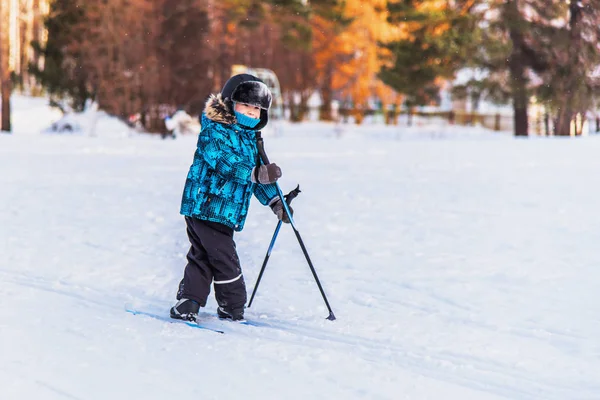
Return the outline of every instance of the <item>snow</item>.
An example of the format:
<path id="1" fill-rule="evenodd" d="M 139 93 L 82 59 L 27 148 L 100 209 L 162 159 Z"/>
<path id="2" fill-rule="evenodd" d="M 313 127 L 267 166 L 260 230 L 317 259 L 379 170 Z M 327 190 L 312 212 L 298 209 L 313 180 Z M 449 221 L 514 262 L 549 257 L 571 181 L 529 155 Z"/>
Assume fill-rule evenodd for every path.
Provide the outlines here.
<path id="1" fill-rule="evenodd" d="M 31 97 L 14 94 L 11 98 L 11 114 L 12 132 L 20 134 L 36 134 L 50 125 L 50 122 L 53 122 L 61 118 L 62 114 L 58 108 L 52 108 L 48 106 L 48 99 L 40 97 Z"/>
<path id="2" fill-rule="evenodd" d="M 80 113 L 71 112 L 64 115 L 58 108 L 50 107 L 46 98 L 40 97 L 32 97 L 14 94 L 11 98 L 11 114 L 12 132 L 21 135 L 36 135 L 41 132 L 49 134 L 70 134 L 94 136 L 101 134 L 105 136 L 127 137 L 135 134 L 134 130 L 121 120 L 102 111 L 98 111 L 95 105 Z M 69 130 L 64 130 L 67 125 Z"/>
<path id="3" fill-rule="evenodd" d="M 50 124 L 41 108 L 39 115 L 22 122 L 17 133 L 0 137 L 0 324 L 0 399 L 188 399 L 597 399 L 600 392 L 599 242 L 598 183 L 600 137 L 590 136 L 578 139 L 513 139 L 510 134 L 441 124 L 391 127 L 370 124 L 360 127 L 312 123 L 282 126 L 263 135 L 270 159 L 282 167 L 281 189 L 286 193 L 299 183 L 302 192 L 294 202 L 295 220 L 337 319 L 326 321 L 328 312 L 290 226 L 282 227 L 252 307 L 247 310 L 247 319 L 271 324 L 270 328 L 229 324 L 225 336 L 124 312 L 126 305 L 167 312 L 174 299 L 188 247 L 184 222 L 178 212 L 181 192 L 195 147 L 195 137 L 183 136 L 171 141 L 143 135 L 124 137 L 99 130 L 95 136 L 40 134 L 38 128 Z M 236 238 L 249 293 L 253 288 L 277 221 L 270 210 L 253 201 L 246 227 Z M 211 294 L 206 312 L 214 312 L 216 305 Z"/>

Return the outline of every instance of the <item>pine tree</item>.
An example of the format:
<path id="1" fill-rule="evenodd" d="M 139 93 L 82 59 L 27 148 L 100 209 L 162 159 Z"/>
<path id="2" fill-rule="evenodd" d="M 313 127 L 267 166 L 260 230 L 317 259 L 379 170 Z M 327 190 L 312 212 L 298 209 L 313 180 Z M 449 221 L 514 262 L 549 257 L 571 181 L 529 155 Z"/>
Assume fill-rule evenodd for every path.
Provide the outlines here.
<path id="1" fill-rule="evenodd" d="M 383 67 L 379 75 L 382 81 L 397 91 L 406 95 L 406 104 L 410 107 L 426 104 L 435 100 L 438 94 L 438 85 L 440 78 L 451 79 L 455 72 L 465 64 L 469 55 L 473 53 L 476 42 L 474 35 L 478 32 L 475 28 L 476 20 L 471 13 L 474 1 L 439 2 L 435 1 L 401 0 L 387 4 L 390 14 L 390 22 L 397 24 L 404 31 L 404 38 L 390 43 L 382 45 L 391 52 L 391 59 L 387 66 Z"/>
<path id="2" fill-rule="evenodd" d="M 30 71 L 49 94 L 51 102 L 58 105 L 64 97 L 70 98 L 70 106 L 77 111 L 83 111 L 87 99 L 91 98 L 94 94 L 90 91 L 88 76 L 88 70 L 85 68 L 83 54 L 80 49 L 82 37 L 80 27 L 86 25 L 85 8 L 72 0 L 55 0 L 51 5 L 50 14 L 45 22 L 48 33 L 48 39 L 44 47 L 38 40 L 31 43 L 38 57 L 43 57 L 45 61 L 43 69 L 36 63 L 32 63 L 29 67 Z"/>
<path id="3" fill-rule="evenodd" d="M 562 8 L 552 27 L 548 29 L 549 34 L 545 36 L 535 35 L 544 39 L 541 44 L 547 49 L 548 69 L 543 75 L 544 86 L 541 91 L 542 95 L 555 115 L 554 135 L 569 136 L 572 132 L 571 125 L 577 114 L 582 116 L 594 106 L 594 99 L 598 94 L 600 87 L 600 79 L 597 72 L 600 67 L 600 0 L 580 0 L 571 2 Z M 581 127 L 579 126 L 576 133 L 580 133 Z M 557 24 L 557 20 L 564 23 Z"/>
<path id="4" fill-rule="evenodd" d="M 600 21 L 598 16 L 599 0 L 574 1 L 570 2 L 539 0 L 491 0 L 486 2 L 486 12 L 481 14 L 480 25 L 483 41 L 471 64 L 490 72 L 484 83 L 491 86 L 498 92 L 509 93 L 513 104 L 515 136 L 525 136 L 529 135 L 528 114 L 530 100 L 533 95 L 547 106 L 548 112 L 556 114 L 554 134 L 569 135 L 571 131 L 571 122 L 575 114 L 587 111 L 598 85 L 592 73 L 600 63 L 598 44 L 600 39 L 599 31 Z"/>

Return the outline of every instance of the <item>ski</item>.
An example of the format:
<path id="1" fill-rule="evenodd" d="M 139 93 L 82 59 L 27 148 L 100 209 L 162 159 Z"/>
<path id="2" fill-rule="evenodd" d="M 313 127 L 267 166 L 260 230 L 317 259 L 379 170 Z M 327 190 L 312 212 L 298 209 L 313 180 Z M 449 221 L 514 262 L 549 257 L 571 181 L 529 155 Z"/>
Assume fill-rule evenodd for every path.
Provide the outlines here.
<path id="1" fill-rule="evenodd" d="M 267 327 L 271 325 L 265 323 L 251 320 L 231 321 L 219 319 L 217 315 L 215 314 L 203 312 L 199 314 L 199 321 L 196 322 L 183 320 L 173 319 L 168 315 L 164 315 L 159 312 L 154 312 L 141 309 L 129 305 L 125 305 L 125 311 L 134 315 L 140 315 L 159 320 L 164 322 L 184 324 L 193 328 L 202 329 L 222 334 L 224 334 L 225 330 L 210 325 L 218 324 L 220 325 L 233 327 L 236 325 L 243 325 L 255 327 Z"/>
<path id="2" fill-rule="evenodd" d="M 164 322 L 173 323 L 177 323 L 184 324 L 190 327 L 209 331 L 221 334 L 225 334 L 225 331 L 216 328 L 210 327 L 205 325 L 200 322 L 196 322 L 184 320 L 180 320 L 174 319 L 169 316 L 165 316 L 146 311 L 138 310 L 126 307 L 125 311 L 134 315 L 140 315 L 159 320 Z"/>

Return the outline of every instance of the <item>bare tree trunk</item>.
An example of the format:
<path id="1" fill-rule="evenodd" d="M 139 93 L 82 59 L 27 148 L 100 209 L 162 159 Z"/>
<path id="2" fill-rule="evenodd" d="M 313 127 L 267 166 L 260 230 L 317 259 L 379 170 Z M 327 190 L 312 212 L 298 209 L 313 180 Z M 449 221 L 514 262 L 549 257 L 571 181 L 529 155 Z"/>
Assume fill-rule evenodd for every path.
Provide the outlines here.
<path id="1" fill-rule="evenodd" d="M 11 110 L 10 103 L 11 87 L 11 83 L 9 65 L 10 43 L 9 37 L 10 15 L 10 5 L 4 1 L 0 1 L 0 87 L 1 107 L 0 130 L 1 131 L 11 132 L 11 126 L 10 114 Z"/>
<path id="2" fill-rule="evenodd" d="M 504 13 L 504 17 L 509 23 L 509 34 L 512 44 L 512 50 L 508 61 L 508 65 L 510 73 L 514 114 L 514 136 L 528 136 L 528 113 L 529 97 L 527 92 L 526 61 L 522 50 L 524 41 L 522 30 L 521 16 L 518 5 L 518 0 L 507 0 L 505 4 Z"/>
<path id="3" fill-rule="evenodd" d="M 575 113 L 572 107 L 577 85 L 577 80 L 581 79 L 584 74 L 581 70 L 582 66 L 575 61 L 571 61 L 574 63 L 569 66 L 568 73 L 563 82 L 564 96 L 562 100 L 562 106 L 559 110 L 555 128 L 555 135 L 566 136 L 571 135 L 571 126 Z M 581 21 L 583 16 L 578 2 L 571 2 L 569 6 L 570 16 L 569 24 L 570 32 L 570 40 L 568 50 L 570 55 L 568 60 L 578 60 L 578 55 L 580 51 L 582 38 L 581 27 Z"/>
<path id="4" fill-rule="evenodd" d="M 11 111 L 10 98 L 11 92 L 11 88 L 10 73 L 6 77 L 4 73 L 2 73 L 2 88 L 1 92 L 2 104 L 1 110 L 2 116 L 1 120 L 0 131 L 4 131 L 9 132 L 11 131 L 11 117 L 10 119 Z"/>
<path id="5" fill-rule="evenodd" d="M 525 87 L 518 82 L 517 81 L 516 85 L 521 85 L 516 87 L 516 90 L 513 94 L 514 123 L 514 136 L 528 136 L 528 130 L 529 126 L 528 121 L 528 101 L 529 99 L 526 93 Z M 513 78 L 514 80 L 519 79 L 517 78 Z"/>
<path id="6" fill-rule="evenodd" d="M 301 122 L 306 119 L 307 115 L 309 114 L 309 110 L 308 101 L 310 97 L 311 92 L 309 91 L 304 90 L 300 92 L 300 102 L 298 106 L 298 112 L 299 122 Z"/>
<path id="7" fill-rule="evenodd" d="M 322 103 L 320 113 L 319 120 L 324 121 L 333 121 L 332 110 L 331 105 L 333 97 L 332 80 L 333 80 L 334 68 L 333 63 L 331 60 L 328 66 L 327 65 L 321 91 Z"/>
<path id="8" fill-rule="evenodd" d="M 556 120 L 554 130 L 554 134 L 557 136 L 571 136 L 571 122 L 573 118 L 573 111 L 568 107 L 564 107 L 559 110 Z"/>
<path id="9" fill-rule="evenodd" d="M 294 95 L 292 91 L 288 91 L 286 94 L 287 104 L 289 108 L 289 120 L 292 122 L 299 122 L 298 115 L 298 107 L 295 103 L 294 100 Z"/>

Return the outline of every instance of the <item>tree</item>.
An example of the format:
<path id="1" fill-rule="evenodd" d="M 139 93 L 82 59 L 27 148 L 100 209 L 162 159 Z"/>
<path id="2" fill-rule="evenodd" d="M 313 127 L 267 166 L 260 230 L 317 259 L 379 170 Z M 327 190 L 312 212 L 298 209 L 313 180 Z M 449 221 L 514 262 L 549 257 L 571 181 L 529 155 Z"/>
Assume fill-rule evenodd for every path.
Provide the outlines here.
<path id="1" fill-rule="evenodd" d="M 470 81 L 464 86 L 455 88 L 454 94 L 474 96 L 477 100 L 483 96 L 496 102 L 512 101 L 514 116 L 514 136 L 527 136 L 529 132 L 528 113 L 530 99 L 536 88 L 535 82 L 548 68 L 547 45 L 542 44 L 543 38 L 548 37 L 561 2 L 541 0 L 474 0 L 469 12 L 477 22 L 473 27 L 475 34 L 471 36 L 476 47 L 470 46 L 470 57 L 466 58 L 464 66 L 484 71 L 483 78 Z"/>
<path id="2" fill-rule="evenodd" d="M 397 91 L 406 95 L 406 104 L 411 107 L 426 104 L 437 98 L 439 78 L 450 79 L 458 69 L 465 65 L 467 59 L 474 51 L 477 41 L 475 35 L 479 32 L 475 29 L 477 21 L 471 13 L 475 1 L 432 2 L 413 0 L 403 0 L 388 3 L 390 22 L 398 25 L 402 30 L 403 38 L 383 45 L 390 53 L 387 63 L 382 69 L 379 75 L 382 81 Z"/>
<path id="3" fill-rule="evenodd" d="M 12 16 L 10 6 L 7 2 L 0 1 L 0 96 L 1 108 L 0 131 L 11 132 L 11 124 L 10 113 L 11 115 L 10 98 L 12 89 L 10 63 L 9 64 L 10 52 L 9 28 Z"/>
<path id="4" fill-rule="evenodd" d="M 508 60 L 508 68 L 510 72 L 511 86 L 514 115 L 514 130 L 515 136 L 528 136 L 528 109 L 530 96 L 527 89 L 528 79 L 527 69 L 535 58 L 535 56 L 528 56 L 526 45 L 527 22 L 523 17 L 519 8 L 519 0 L 507 0 L 503 5 L 501 14 L 503 22 L 505 21 L 511 43 L 511 51 Z"/>
<path id="5" fill-rule="evenodd" d="M 212 88 L 211 81 L 202 77 L 209 71 L 210 55 L 202 39 L 208 34 L 210 22 L 208 18 L 207 10 L 202 7 L 203 0 L 181 0 L 174 4 L 168 1 L 163 2 L 161 12 L 160 34 L 156 39 L 156 45 L 157 61 L 159 66 L 158 73 L 160 77 L 159 103 L 171 104 L 183 108 L 194 114 L 199 114 L 202 110 L 206 99 Z"/>
<path id="6" fill-rule="evenodd" d="M 342 57 L 333 77 L 332 87 L 341 96 L 350 100 L 353 105 L 353 113 L 357 124 L 362 121 L 365 111 L 370 108 L 369 101 L 375 97 L 379 99 L 385 110 L 387 104 L 393 102 L 394 92 L 390 87 L 382 84 L 377 75 L 382 67 L 384 57 L 388 50 L 376 45 L 378 43 L 386 43 L 398 37 L 400 30 L 387 22 L 388 12 L 386 8 L 387 0 L 347 0 L 344 5 L 344 16 L 351 22 L 343 29 L 338 38 L 339 52 L 350 57 Z"/>
<path id="7" fill-rule="evenodd" d="M 593 73 L 600 64 L 599 47 L 600 33 L 599 0 L 571 1 L 572 2 L 537 0 L 496 0 L 485 2 L 487 9 L 480 21 L 487 28 L 484 32 L 489 40 L 479 47 L 487 57 L 481 57 L 474 63 L 496 74 L 495 78 L 501 78 L 504 68 L 509 77 L 507 89 L 511 96 L 514 110 L 515 136 L 528 136 L 528 109 L 532 95 L 545 104 L 548 113 L 555 113 L 554 135 L 570 135 L 573 116 L 584 113 L 591 107 L 591 101 L 598 89 L 598 82 Z M 489 46 L 497 43 L 506 43 L 506 50 L 497 52 L 503 45 Z M 497 88 L 503 86 L 500 79 L 496 79 Z"/>
<path id="8" fill-rule="evenodd" d="M 320 89 L 322 104 L 319 116 L 320 120 L 329 121 L 333 119 L 331 106 L 334 92 L 334 76 L 340 65 L 351 60 L 354 56 L 353 49 L 343 44 L 341 34 L 350 24 L 352 20 L 344 15 L 344 2 L 335 0 L 311 1 L 312 16 L 311 20 L 313 37 L 312 50 L 314 56 L 317 82 Z"/>
<path id="9" fill-rule="evenodd" d="M 86 8 L 73 0 L 56 0 L 51 3 L 50 14 L 46 19 L 44 24 L 48 32 L 48 39 L 46 43 L 36 40 L 31 43 L 37 58 L 44 58 L 43 66 L 36 62 L 30 63 L 29 70 L 37 80 L 47 91 L 53 104 L 60 104 L 65 97 L 69 99 L 69 106 L 76 111 L 82 111 L 88 99 L 94 97 L 89 82 L 89 72 L 85 65 L 84 54 L 82 48 L 83 41 L 88 34 L 85 28 L 88 22 L 86 18 Z"/>
<path id="10" fill-rule="evenodd" d="M 283 96 L 290 110 L 290 121 L 298 122 L 303 120 L 308 111 L 308 101 L 310 96 L 317 88 L 317 72 L 315 68 L 314 53 L 312 49 L 313 32 L 312 32 L 310 7 L 300 0 L 271 0 L 272 5 L 265 28 L 269 30 L 271 42 L 266 45 L 271 47 L 270 58 L 265 65 L 277 74 L 280 83 Z"/>
<path id="11" fill-rule="evenodd" d="M 134 1 L 126 0 L 113 0 L 103 3 L 86 3 L 85 17 L 88 22 L 84 26 L 80 26 L 82 41 L 74 44 L 83 55 L 84 69 L 88 74 L 89 83 L 100 107 L 110 113 L 125 119 L 141 110 L 143 101 L 155 104 L 157 85 L 152 83 L 158 82 L 158 69 L 153 45 L 159 32 L 156 26 L 160 22 L 159 13 L 155 12 L 156 3 L 145 0 Z"/>
<path id="12" fill-rule="evenodd" d="M 570 135 L 572 131 L 571 126 L 576 115 L 584 115 L 591 108 L 600 88 L 600 79 L 597 73 L 600 63 L 600 0 L 581 0 L 571 2 L 563 7 L 555 19 L 562 20 L 564 24 L 556 26 L 556 21 L 546 36 L 535 35 L 539 38 L 546 39 L 540 44 L 547 49 L 548 68 L 543 76 L 544 82 L 543 94 L 555 115 L 554 134 L 562 136 Z M 580 126 L 575 133 L 580 133 Z"/>

